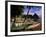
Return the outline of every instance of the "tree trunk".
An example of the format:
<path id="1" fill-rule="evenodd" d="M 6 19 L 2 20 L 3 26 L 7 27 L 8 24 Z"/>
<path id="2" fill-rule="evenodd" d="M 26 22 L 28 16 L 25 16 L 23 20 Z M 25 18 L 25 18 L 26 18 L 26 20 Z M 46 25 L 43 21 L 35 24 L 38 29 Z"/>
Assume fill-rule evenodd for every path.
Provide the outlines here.
<path id="1" fill-rule="evenodd" d="M 30 9 L 29 9 L 27 13 L 27 16 L 28 16 Z M 27 17 L 26 16 L 25 19 L 23 23 L 24 23 Z"/>

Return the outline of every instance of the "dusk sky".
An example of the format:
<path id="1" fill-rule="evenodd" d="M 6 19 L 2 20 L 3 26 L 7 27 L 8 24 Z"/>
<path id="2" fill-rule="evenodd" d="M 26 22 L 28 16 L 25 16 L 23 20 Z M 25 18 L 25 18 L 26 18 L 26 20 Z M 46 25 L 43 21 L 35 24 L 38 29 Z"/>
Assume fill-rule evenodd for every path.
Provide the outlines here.
<path id="1" fill-rule="evenodd" d="M 34 15 L 35 12 L 38 16 L 41 16 L 42 11 L 42 7 L 40 6 L 30 6 L 29 16 L 30 15 Z M 22 14 L 27 14 L 28 10 L 27 6 L 24 6 L 24 10 L 23 8 L 24 13 Z"/>

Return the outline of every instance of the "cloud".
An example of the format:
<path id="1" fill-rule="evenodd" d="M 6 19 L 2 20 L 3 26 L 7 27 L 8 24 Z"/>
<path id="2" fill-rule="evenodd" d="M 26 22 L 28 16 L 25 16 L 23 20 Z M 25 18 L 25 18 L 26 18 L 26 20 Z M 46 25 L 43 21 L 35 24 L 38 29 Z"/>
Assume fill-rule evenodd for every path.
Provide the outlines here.
<path id="1" fill-rule="evenodd" d="M 41 6 L 31 6 L 30 8 L 29 15 L 34 15 L 36 13 L 39 17 L 41 15 L 42 11 L 42 10 Z M 26 5 L 24 8 L 24 13 L 23 14 L 27 15 L 28 9 Z"/>

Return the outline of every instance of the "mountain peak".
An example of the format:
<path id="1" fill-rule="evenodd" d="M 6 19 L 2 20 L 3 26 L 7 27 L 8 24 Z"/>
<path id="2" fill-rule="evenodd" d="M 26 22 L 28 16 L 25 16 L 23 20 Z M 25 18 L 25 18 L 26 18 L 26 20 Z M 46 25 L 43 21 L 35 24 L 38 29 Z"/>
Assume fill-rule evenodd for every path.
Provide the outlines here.
<path id="1" fill-rule="evenodd" d="M 35 18 L 39 19 L 39 16 L 35 13 L 33 16 L 33 18 Z"/>

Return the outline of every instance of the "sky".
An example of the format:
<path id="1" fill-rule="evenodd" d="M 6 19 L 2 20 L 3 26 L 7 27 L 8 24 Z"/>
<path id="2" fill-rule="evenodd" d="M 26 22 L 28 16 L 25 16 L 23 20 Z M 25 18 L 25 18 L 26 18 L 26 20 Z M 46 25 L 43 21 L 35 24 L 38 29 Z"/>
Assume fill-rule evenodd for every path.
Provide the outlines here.
<path id="1" fill-rule="evenodd" d="M 42 6 L 30 6 L 29 16 L 30 15 L 34 15 L 35 13 L 39 16 L 41 16 L 42 10 Z M 24 13 L 22 13 L 27 15 L 28 10 L 27 6 L 24 6 L 24 10 L 23 8 Z"/>

